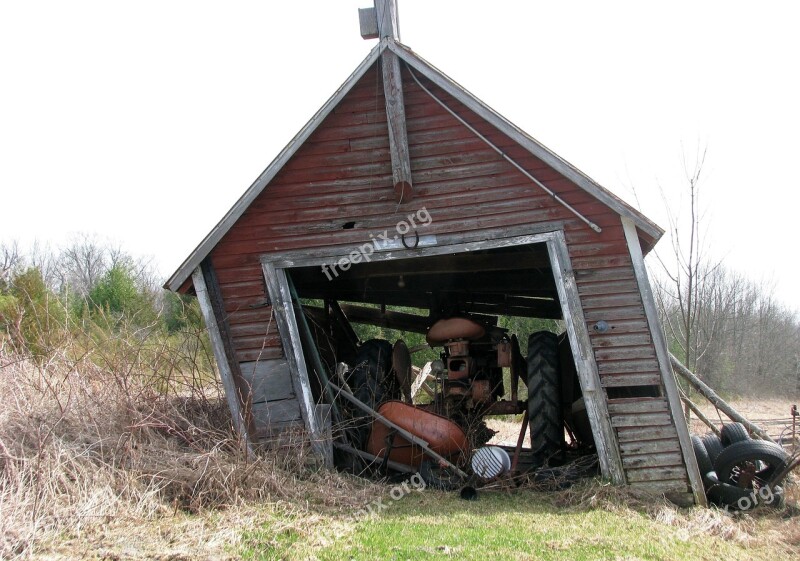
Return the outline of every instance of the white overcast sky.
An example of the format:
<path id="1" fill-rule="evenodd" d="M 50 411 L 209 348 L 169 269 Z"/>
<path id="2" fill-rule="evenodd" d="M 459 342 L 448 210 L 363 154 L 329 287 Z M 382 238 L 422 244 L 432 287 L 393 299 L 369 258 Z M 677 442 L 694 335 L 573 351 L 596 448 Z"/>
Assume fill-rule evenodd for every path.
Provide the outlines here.
<path id="1" fill-rule="evenodd" d="M 136 255 L 151 256 L 167 277 L 200 241 L 273 158 L 355 68 L 376 42 L 360 39 L 357 8 L 371 6 L 371 0 L 239 1 L 0 1 L 0 241 L 64 243 L 75 232 L 93 233 L 122 245 Z M 756 280 L 772 280 L 782 301 L 800 310 L 797 222 L 800 181 L 796 170 L 800 154 L 800 3 L 793 1 L 548 2 L 540 1 L 398 0 L 402 41 L 523 129 L 590 176 L 636 206 L 634 187 L 643 212 L 661 225 L 668 225 L 660 190 L 677 209 L 686 187 L 682 160 L 693 162 L 698 146 L 708 149 L 701 190 L 712 254 Z M 658 246 L 667 255 L 669 240 L 665 238 Z"/>

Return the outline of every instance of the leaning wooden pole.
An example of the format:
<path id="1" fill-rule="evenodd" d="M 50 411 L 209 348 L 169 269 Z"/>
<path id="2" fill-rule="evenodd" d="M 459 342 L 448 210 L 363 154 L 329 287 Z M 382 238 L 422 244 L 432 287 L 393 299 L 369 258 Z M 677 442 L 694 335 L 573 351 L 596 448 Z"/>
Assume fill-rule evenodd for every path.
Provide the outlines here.
<path id="1" fill-rule="evenodd" d="M 749 432 L 764 440 L 775 442 L 763 429 L 748 420 L 720 397 L 706 384 L 701 380 L 673 355 L 670 352 L 669 356 L 671 364 L 677 374 L 685 379 L 696 389 L 714 405 L 731 419 L 744 425 Z"/>
<path id="2" fill-rule="evenodd" d="M 689 398 L 684 395 L 681 395 L 681 400 L 686 406 L 690 410 L 696 414 L 701 421 L 713 431 L 717 436 L 721 436 L 721 431 Z"/>

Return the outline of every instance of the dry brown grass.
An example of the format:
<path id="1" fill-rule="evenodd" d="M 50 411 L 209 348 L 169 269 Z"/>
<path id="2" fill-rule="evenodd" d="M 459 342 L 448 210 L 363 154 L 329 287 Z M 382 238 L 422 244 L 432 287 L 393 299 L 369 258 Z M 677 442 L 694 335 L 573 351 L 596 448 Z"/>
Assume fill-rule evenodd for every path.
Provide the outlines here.
<path id="1" fill-rule="evenodd" d="M 186 390 L 167 396 L 132 376 L 121 377 L 86 360 L 72 361 L 64 354 L 53 355 L 44 365 L 0 352 L 0 521 L 0 558 L 33 554 L 44 550 L 56 555 L 78 543 L 92 551 L 106 542 L 129 541 L 128 550 L 157 551 L 180 534 L 178 551 L 208 551 L 209 543 L 232 544 L 236 541 L 230 533 L 242 530 L 235 522 L 255 516 L 254 506 L 267 501 L 269 509 L 258 508 L 259 516 L 313 506 L 334 511 L 364 503 L 370 486 L 347 477 L 310 469 L 304 447 L 288 442 L 285 450 L 247 458 L 230 428 L 227 410 L 216 386 Z M 218 516 L 231 517 L 231 525 L 210 523 Z"/>

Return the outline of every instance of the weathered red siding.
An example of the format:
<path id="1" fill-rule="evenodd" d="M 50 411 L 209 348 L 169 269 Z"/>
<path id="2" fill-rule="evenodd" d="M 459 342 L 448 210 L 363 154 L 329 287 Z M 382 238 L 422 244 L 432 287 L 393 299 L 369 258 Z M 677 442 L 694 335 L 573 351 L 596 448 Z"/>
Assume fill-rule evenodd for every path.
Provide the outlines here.
<path id="1" fill-rule="evenodd" d="M 408 214 L 426 206 L 433 220 L 424 233 L 439 234 L 465 232 L 530 224 L 551 223 L 564 230 L 602 382 L 605 387 L 661 385 L 655 352 L 619 216 L 432 84 L 426 84 L 440 99 L 566 201 L 604 229 L 598 235 L 529 180 L 439 106 L 403 71 L 408 138 L 414 187 L 414 200 L 399 207 L 394 198 L 383 91 L 379 67 L 370 69 L 283 168 L 212 251 L 212 260 L 217 272 L 239 361 L 281 357 L 282 353 L 266 295 L 258 256 L 265 252 L 337 246 L 347 247 L 369 241 L 369 236 L 392 228 Z M 664 398 L 609 401 L 609 409 L 620 440 L 624 467 L 631 483 L 661 479 L 665 488 L 688 485 L 672 419 Z M 591 328 L 601 318 L 612 324 L 612 333 L 599 334 Z M 347 221 L 356 221 L 355 229 L 341 229 Z"/>

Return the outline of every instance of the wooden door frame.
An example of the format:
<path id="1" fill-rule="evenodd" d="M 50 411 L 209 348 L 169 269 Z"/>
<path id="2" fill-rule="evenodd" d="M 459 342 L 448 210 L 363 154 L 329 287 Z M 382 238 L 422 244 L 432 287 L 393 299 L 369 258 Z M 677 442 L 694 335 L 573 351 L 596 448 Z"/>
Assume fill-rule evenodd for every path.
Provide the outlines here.
<path id="1" fill-rule="evenodd" d="M 370 254 L 370 262 L 408 259 L 532 244 L 546 244 L 565 323 L 597 450 L 603 476 L 616 484 L 625 484 L 625 477 L 616 436 L 611 424 L 605 393 L 602 388 L 580 300 L 563 230 L 543 230 L 531 227 L 532 233 L 518 235 L 519 229 L 515 228 L 517 235 L 470 241 L 437 243 L 435 235 L 431 245 L 410 249 L 388 249 Z M 314 407 L 305 359 L 292 305 L 286 270 L 297 267 L 332 265 L 343 259 L 347 261 L 354 252 L 358 253 L 363 243 L 349 247 L 335 247 L 262 254 L 261 261 L 270 301 L 276 313 L 277 327 L 293 377 L 298 382 L 301 408 L 306 426 L 313 439 L 319 436 L 319 426 L 313 413 Z"/>

